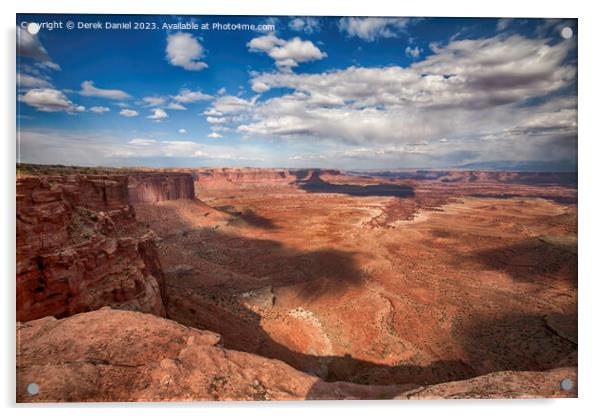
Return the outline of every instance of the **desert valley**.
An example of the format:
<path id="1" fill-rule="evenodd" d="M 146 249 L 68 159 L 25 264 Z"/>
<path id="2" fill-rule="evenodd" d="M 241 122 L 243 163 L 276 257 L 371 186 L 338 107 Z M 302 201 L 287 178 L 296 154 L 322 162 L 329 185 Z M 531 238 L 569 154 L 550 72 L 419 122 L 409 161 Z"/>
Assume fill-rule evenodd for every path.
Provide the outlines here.
<path id="1" fill-rule="evenodd" d="M 452 170 L 405 170 L 367 172 L 309 169 L 213 168 L 201 169 L 113 169 L 21 164 L 17 168 L 17 401 L 102 401 L 444 398 L 577 397 L 577 384 L 567 391 L 560 389 L 561 379 L 577 380 L 577 173 L 516 172 Z M 39 384 L 39 395 L 27 395 L 28 384 Z"/>

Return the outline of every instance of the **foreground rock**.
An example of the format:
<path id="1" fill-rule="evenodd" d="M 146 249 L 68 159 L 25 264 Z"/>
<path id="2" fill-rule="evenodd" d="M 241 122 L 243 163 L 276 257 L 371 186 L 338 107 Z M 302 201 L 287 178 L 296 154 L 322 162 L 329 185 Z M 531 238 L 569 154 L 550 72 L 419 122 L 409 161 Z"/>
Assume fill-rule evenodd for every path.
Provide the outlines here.
<path id="1" fill-rule="evenodd" d="M 17 401 L 161 401 L 220 400 L 282 400 L 312 398 L 320 399 L 369 398 L 390 398 L 404 390 L 409 390 L 417 386 L 361 386 L 348 383 L 323 383 L 317 378 L 298 371 L 280 361 L 231 350 L 220 347 L 221 337 L 213 332 L 196 330 L 149 314 L 103 308 L 96 311 L 77 315 L 60 320 L 49 317 L 17 325 L 17 339 L 19 344 L 17 359 Z M 41 391 L 35 396 L 28 395 L 26 386 L 31 383 L 37 383 Z"/>
<path id="2" fill-rule="evenodd" d="M 560 392 L 559 381 L 567 377 L 576 380 L 575 369 L 562 369 L 545 372 L 505 372 L 492 374 L 472 379 L 423 388 L 413 385 L 368 386 L 342 382 L 326 383 L 315 377 L 296 370 L 280 361 L 222 348 L 220 336 L 212 332 L 193 329 L 153 315 L 103 308 L 96 311 L 77 315 L 60 320 L 49 317 L 17 325 L 17 339 L 19 344 L 17 359 L 17 402 L 91 401 L 150 401 L 351 399 L 385 399 L 389 398 L 410 399 L 439 398 L 576 396 L 576 388 L 567 393 Z M 29 395 L 26 387 L 31 383 L 39 384 L 38 395 Z"/>
<path id="3" fill-rule="evenodd" d="M 72 175 L 21 178 L 17 180 L 16 214 L 17 286 L 17 320 L 26 321 L 50 315 L 60 317 L 96 309 L 106 305 L 118 306 L 164 316 L 165 312 L 161 294 L 164 280 L 155 246 L 155 235 L 136 221 L 133 209 L 128 202 L 128 181 L 126 176 L 114 175 Z"/>
<path id="4" fill-rule="evenodd" d="M 492 373 L 470 379 L 451 382 L 430 386 L 402 393 L 397 399 L 496 399 L 519 398 L 572 398 L 577 397 L 577 369 L 573 367 L 565 367 L 542 372 L 518 371 L 506 371 Z M 561 380 L 570 380 L 572 387 L 566 391 L 561 388 Z"/>

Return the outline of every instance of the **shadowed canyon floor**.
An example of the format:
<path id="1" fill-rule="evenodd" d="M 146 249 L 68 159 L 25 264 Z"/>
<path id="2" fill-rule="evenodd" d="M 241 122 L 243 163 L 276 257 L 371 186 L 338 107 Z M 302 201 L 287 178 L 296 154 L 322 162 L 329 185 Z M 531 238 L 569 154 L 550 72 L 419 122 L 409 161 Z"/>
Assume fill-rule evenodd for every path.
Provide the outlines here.
<path id="1" fill-rule="evenodd" d="M 160 202 L 134 204 L 136 220 L 159 236 L 156 246 L 164 276 L 164 302 L 168 318 L 191 328 L 220 334 L 220 341 L 204 348 L 211 352 L 222 345 L 231 359 L 239 363 L 270 359 L 269 381 L 260 381 L 261 375 L 238 377 L 238 394 L 223 380 L 195 380 L 193 364 L 164 362 L 153 357 L 161 371 L 146 363 L 147 387 L 119 390 L 117 381 L 104 392 L 66 398 L 55 392 L 51 400 L 148 400 L 332 398 L 388 398 L 576 396 L 576 390 L 564 393 L 557 391 L 561 378 L 576 378 L 577 354 L 577 188 L 563 180 L 455 172 L 429 177 L 348 176 L 335 171 L 215 170 L 177 170 L 194 176 L 194 199 L 149 198 Z M 279 389 L 270 387 L 281 373 L 290 373 L 297 386 Z M 155 391 L 148 386 L 168 373 L 174 383 Z M 119 318 L 147 328 L 149 324 L 133 312 Z M 113 381 L 120 377 L 120 370 L 133 374 L 129 366 L 105 368 Z M 88 363 L 91 381 L 106 364 Z M 21 333 L 31 325 L 55 325 L 55 321 L 43 320 L 22 324 Z M 65 319 L 69 322 L 84 321 L 86 313 Z M 188 388 L 193 382 L 208 388 L 201 392 Z M 22 362 L 24 376 L 33 370 Z M 540 388 L 528 384 L 537 378 Z M 111 310 L 101 309 L 109 319 Z"/>
<path id="2" fill-rule="evenodd" d="M 307 181 L 298 186 L 283 184 L 222 189 L 216 183 L 210 189 L 197 185 L 197 198 L 205 202 L 174 201 L 137 207 L 138 218 L 149 225 L 163 239 L 159 246 L 169 293 L 168 315 L 179 322 L 220 333 L 228 347 L 276 358 L 328 380 L 342 380 L 368 384 L 433 383 L 459 379 L 501 370 L 547 370 L 563 362 L 576 366 L 576 340 L 558 335 L 545 323 L 549 314 L 576 329 L 576 206 L 550 200 L 567 190 L 519 185 L 479 185 L 491 193 L 525 193 L 530 196 L 507 198 L 460 196 L 473 193 L 462 185 L 430 184 L 423 189 L 414 184 L 388 185 L 406 190 L 416 188 L 417 196 L 389 197 L 367 191 L 347 192 L 351 187 L 365 188 L 365 184 L 346 185 L 341 192 L 321 192 L 329 187 L 320 179 L 317 192 L 304 192 Z"/>

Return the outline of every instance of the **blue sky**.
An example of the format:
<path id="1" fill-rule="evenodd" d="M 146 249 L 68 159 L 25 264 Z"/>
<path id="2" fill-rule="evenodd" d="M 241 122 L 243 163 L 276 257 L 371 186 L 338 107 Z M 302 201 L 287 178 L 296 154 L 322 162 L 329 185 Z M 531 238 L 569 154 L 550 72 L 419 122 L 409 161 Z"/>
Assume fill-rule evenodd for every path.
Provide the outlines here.
<path id="1" fill-rule="evenodd" d="M 548 19 L 365 18 L 311 17 L 64 15 L 22 15 L 17 15 L 17 114 L 20 162 L 84 165 L 173 167 L 228 166 L 299 167 L 328 167 L 348 169 L 435 168 L 506 162 L 515 166 L 545 166 L 557 171 L 576 168 L 577 122 L 576 95 L 577 65 L 576 20 Z M 66 22 L 145 23 L 152 29 L 66 29 Z M 214 30 L 213 23 L 267 25 L 257 29 Z M 35 34 L 28 33 L 23 22 L 38 22 L 42 28 Z M 200 29 L 164 28 L 177 23 L 197 23 Z M 48 22 L 60 22 L 63 28 L 47 29 Z"/>

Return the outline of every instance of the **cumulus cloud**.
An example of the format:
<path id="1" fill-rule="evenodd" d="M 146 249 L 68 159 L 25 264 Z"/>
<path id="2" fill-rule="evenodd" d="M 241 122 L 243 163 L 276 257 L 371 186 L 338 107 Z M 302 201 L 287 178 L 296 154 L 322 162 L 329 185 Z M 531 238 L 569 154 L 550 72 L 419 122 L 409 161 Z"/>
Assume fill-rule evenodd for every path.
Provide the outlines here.
<path id="1" fill-rule="evenodd" d="M 39 61 L 49 61 L 50 59 L 48 53 L 44 47 L 39 40 L 37 36 L 31 34 L 25 30 L 19 27 L 17 30 L 17 55 L 25 57 L 32 58 Z"/>
<path id="2" fill-rule="evenodd" d="M 299 32 L 303 32 L 307 34 L 311 34 L 320 30 L 319 22 L 317 18 L 313 17 L 297 17 L 289 20 L 289 29 Z"/>
<path id="3" fill-rule="evenodd" d="M 134 117 L 139 115 L 139 113 L 137 111 L 129 109 L 124 109 L 120 111 L 119 114 L 126 117 Z"/>
<path id="4" fill-rule="evenodd" d="M 574 96 L 550 97 L 554 93 L 565 91 L 576 81 L 576 67 L 566 59 L 575 42 L 565 41 L 551 44 L 545 39 L 531 39 L 515 35 L 469 40 L 455 40 L 444 46 L 432 45 L 433 54 L 407 67 L 353 67 L 321 73 L 300 74 L 288 72 L 253 74 L 251 81 L 252 89 L 259 93 L 279 88 L 290 92 L 245 105 L 245 99 L 237 106 L 224 106 L 216 100 L 208 111 L 219 113 L 221 123 L 227 122 L 245 135 L 299 138 L 339 143 L 352 147 L 353 153 L 335 152 L 331 157 L 348 158 L 392 158 L 396 155 L 423 162 L 467 163 L 485 153 L 500 160 L 521 154 L 526 157 L 549 158 L 571 155 L 576 147 L 576 101 Z M 537 97 L 547 97 L 538 104 L 532 101 Z"/>
<path id="5" fill-rule="evenodd" d="M 278 67 L 284 69 L 289 69 L 297 66 L 301 63 L 310 61 L 319 60 L 324 58 L 328 55 L 323 52 L 310 41 L 305 41 L 297 37 L 287 40 L 279 38 L 272 34 L 258 37 L 251 40 L 247 45 L 251 52 L 261 52 L 265 53 L 273 59 Z"/>
<path id="6" fill-rule="evenodd" d="M 214 124 L 222 123 L 226 123 L 227 121 L 227 119 L 223 117 L 211 117 L 211 116 L 206 118 L 207 122 Z"/>
<path id="7" fill-rule="evenodd" d="M 346 69 L 314 74 L 274 73 L 260 74 L 251 79 L 252 90 L 262 93 L 272 88 L 289 88 L 305 94 L 310 98 L 320 96 L 336 97 L 354 107 L 403 106 L 438 108 L 461 107 L 475 109 L 523 101 L 528 97 L 539 96 L 566 86 L 575 79 L 576 67 L 563 63 L 573 43 L 565 42 L 549 45 L 543 39 L 530 39 L 515 35 L 510 37 L 496 37 L 485 39 L 452 41 L 445 47 L 433 46 L 434 54 L 408 67 L 391 66 L 380 68 L 350 67 Z"/>
<path id="8" fill-rule="evenodd" d="M 86 111 L 84 106 L 76 105 L 67 98 L 64 93 L 58 90 L 50 88 L 36 88 L 28 91 L 19 97 L 19 100 L 35 108 L 39 111 L 48 112 L 61 112 L 73 113 Z"/>
<path id="9" fill-rule="evenodd" d="M 125 92 L 121 90 L 115 89 L 102 89 L 95 87 L 93 81 L 84 81 L 81 85 L 81 89 L 78 93 L 83 96 L 104 98 L 108 99 L 117 100 L 122 100 L 131 98 L 131 96 Z"/>
<path id="10" fill-rule="evenodd" d="M 184 106 L 178 103 L 174 102 L 170 102 L 166 107 L 167 109 L 180 111 L 185 110 L 187 110 L 188 109 Z"/>
<path id="11" fill-rule="evenodd" d="M 418 58 L 421 54 L 424 51 L 417 46 L 416 46 L 413 48 L 409 46 L 407 46 L 405 50 L 405 55 L 414 59 Z"/>
<path id="12" fill-rule="evenodd" d="M 221 96 L 214 100 L 211 108 L 213 112 L 212 116 L 213 115 L 219 115 L 227 113 L 238 113 L 243 111 L 251 106 L 255 103 L 257 97 L 253 98 L 255 99 L 247 100 L 239 97 L 228 95 L 224 95 L 226 96 Z"/>
<path id="13" fill-rule="evenodd" d="M 187 132 L 187 130 L 183 128 L 182 128 L 178 130 L 178 133 L 181 134 L 186 134 Z"/>
<path id="14" fill-rule="evenodd" d="M 214 125 L 213 130 L 217 129 L 217 125 L 221 125 L 231 123 L 239 123 L 248 119 L 250 113 L 254 107 L 259 97 L 258 95 L 248 100 L 240 97 L 228 95 L 223 95 L 215 99 L 212 103 L 211 107 L 205 110 L 203 113 L 206 117 L 207 122 Z M 225 127 L 221 126 L 220 129 L 225 130 Z"/>
<path id="15" fill-rule="evenodd" d="M 19 89 L 40 88 L 52 88 L 51 83 L 46 79 L 38 77 L 33 76 L 22 72 L 17 72 L 17 85 Z"/>
<path id="16" fill-rule="evenodd" d="M 160 121 L 168 117 L 167 113 L 163 110 L 159 108 L 155 108 L 151 110 L 152 114 L 146 117 L 149 119 L 155 120 L 156 121 Z"/>
<path id="17" fill-rule="evenodd" d="M 96 113 L 100 114 L 111 111 L 110 110 L 110 108 L 101 106 L 95 106 L 90 108 L 90 111 Z"/>
<path id="18" fill-rule="evenodd" d="M 147 96 L 142 99 L 145 104 L 149 106 L 156 107 L 162 106 L 166 103 L 166 99 L 165 97 L 157 96 Z"/>
<path id="19" fill-rule="evenodd" d="M 212 108 L 210 108 L 206 110 L 201 114 L 208 116 L 220 116 L 223 114 Z"/>
<path id="20" fill-rule="evenodd" d="M 172 97 L 175 102 L 182 103 L 192 103 L 200 101 L 205 101 L 213 99 L 213 96 L 206 94 L 199 90 L 195 91 L 188 89 L 182 89 L 177 95 Z"/>
<path id="21" fill-rule="evenodd" d="M 171 65 L 181 67 L 190 71 L 199 71 L 209 66 L 201 60 L 204 58 L 204 49 L 199 40 L 189 33 L 179 32 L 177 33 L 168 35 L 167 39 L 166 54 L 166 58 Z"/>
<path id="22" fill-rule="evenodd" d="M 340 19 L 338 24 L 340 32 L 344 32 L 351 37 L 357 37 L 365 41 L 372 42 L 379 38 L 391 38 L 396 37 L 405 30 L 412 20 L 410 18 L 374 17 L 358 18 L 360 17 L 345 17 Z"/>
<path id="23" fill-rule="evenodd" d="M 210 133 L 207 137 L 209 138 L 216 139 L 224 137 L 220 134 L 216 132 L 214 132 Z"/>

